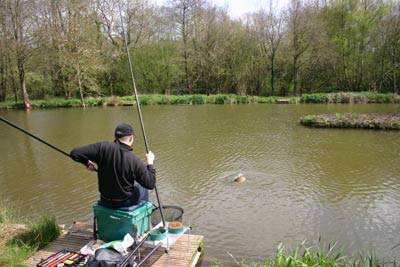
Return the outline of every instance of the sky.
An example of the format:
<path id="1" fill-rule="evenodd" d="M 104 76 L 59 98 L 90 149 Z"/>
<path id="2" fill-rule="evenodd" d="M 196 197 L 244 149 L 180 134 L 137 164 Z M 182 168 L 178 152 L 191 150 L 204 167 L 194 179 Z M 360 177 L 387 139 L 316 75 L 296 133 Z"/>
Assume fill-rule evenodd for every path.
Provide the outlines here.
<path id="1" fill-rule="evenodd" d="M 237 18 L 246 13 L 251 12 L 255 12 L 261 9 L 265 9 L 269 7 L 270 3 L 270 1 L 264 0 L 207 0 L 210 2 L 222 7 L 227 7 L 228 12 L 232 17 Z M 272 2 L 274 7 L 281 9 L 288 3 L 288 0 L 276 0 Z"/>
<path id="2" fill-rule="evenodd" d="M 221 7 L 226 8 L 229 14 L 234 18 L 238 18 L 246 13 L 251 12 L 255 12 L 261 9 L 265 9 L 269 6 L 270 0 L 206 0 L 209 2 Z M 284 8 L 289 2 L 289 0 L 273 0 L 273 7 L 280 9 Z M 152 0 L 161 5 L 168 1 L 166 0 Z"/>

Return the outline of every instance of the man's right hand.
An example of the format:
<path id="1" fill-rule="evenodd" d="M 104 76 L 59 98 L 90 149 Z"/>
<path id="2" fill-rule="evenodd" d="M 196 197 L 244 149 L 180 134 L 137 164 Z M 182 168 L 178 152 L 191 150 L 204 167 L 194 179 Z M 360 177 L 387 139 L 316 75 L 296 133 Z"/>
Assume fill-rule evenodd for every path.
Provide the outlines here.
<path id="1" fill-rule="evenodd" d="M 155 156 L 153 153 L 154 152 L 149 151 L 146 155 L 147 163 L 148 165 L 152 165 L 154 164 Z"/>
<path id="2" fill-rule="evenodd" d="M 92 171 L 97 171 L 96 165 L 91 161 L 89 160 L 86 166 L 87 170 Z"/>

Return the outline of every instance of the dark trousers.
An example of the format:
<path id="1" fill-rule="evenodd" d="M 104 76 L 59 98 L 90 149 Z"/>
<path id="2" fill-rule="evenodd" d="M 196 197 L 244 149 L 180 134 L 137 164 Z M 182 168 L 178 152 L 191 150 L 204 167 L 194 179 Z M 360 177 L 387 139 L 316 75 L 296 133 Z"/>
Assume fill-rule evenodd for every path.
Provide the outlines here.
<path id="1" fill-rule="evenodd" d="M 138 183 L 134 183 L 134 188 L 133 197 L 127 199 L 123 201 L 107 201 L 101 198 L 98 202 L 99 205 L 108 208 L 114 209 L 129 210 L 129 211 L 134 209 L 141 204 L 149 199 L 148 194 L 148 190 L 142 186 Z"/>

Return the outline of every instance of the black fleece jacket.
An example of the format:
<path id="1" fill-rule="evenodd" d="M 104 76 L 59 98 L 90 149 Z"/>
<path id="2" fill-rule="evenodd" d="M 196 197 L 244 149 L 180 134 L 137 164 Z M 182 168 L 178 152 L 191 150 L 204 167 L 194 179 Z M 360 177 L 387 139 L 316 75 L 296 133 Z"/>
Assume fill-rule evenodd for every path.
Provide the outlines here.
<path id="1" fill-rule="evenodd" d="M 71 158 L 76 161 L 87 165 L 89 160 L 96 163 L 98 167 L 98 184 L 100 193 L 103 197 L 111 199 L 124 199 L 133 196 L 133 186 L 135 180 L 145 188 L 150 189 L 154 189 L 156 182 L 156 171 L 152 165 L 145 165 L 145 163 L 134 155 L 130 146 L 129 146 L 116 140 L 113 142 L 100 142 L 75 148 L 70 153 Z"/>

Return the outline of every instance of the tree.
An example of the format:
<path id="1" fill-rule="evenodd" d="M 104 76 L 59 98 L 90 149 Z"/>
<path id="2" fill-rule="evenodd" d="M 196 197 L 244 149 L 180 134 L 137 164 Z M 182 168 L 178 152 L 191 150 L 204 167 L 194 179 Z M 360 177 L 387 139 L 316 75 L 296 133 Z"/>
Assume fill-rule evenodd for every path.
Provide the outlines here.
<path id="1" fill-rule="evenodd" d="M 67 6 L 69 27 L 64 48 L 68 53 L 63 54 L 64 63 L 66 61 L 66 67 L 71 70 L 69 77 L 72 84 L 78 87 L 79 93 L 83 107 L 85 107 L 84 99 L 84 95 L 91 91 L 98 94 L 99 90 L 96 75 L 98 71 L 103 69 L 102 60 L 98 55 L 100 50 L 102 38 L 98 39 L 98 29 L 95 24 L 94 21 L 95 14 L 93 10 L 89 9 L 88 5 L 85 5 L 85 1 L 73 0 Z"/>
<path id="2" fill-rule="evenodd" d="M 275 12 L 271 0 L 270 5 L 268 10 L 262 10 L 255 14 L 254 15 L 254 28 L 256 41 L 260 49 L 262 54 L 267 61 L 264 65 L 269 65 L 270 77 L 271 95 L 275 94 L 276 67 L 276 58 L 278 49 L 280 45 L 283 34 L 283 24 L 281 15 Z"/>
<path id="3" fill-rule="evenodd" d="M 288 23 L 288 37 L 290 45 L 291 61 L 291 79 L 293 87 L 293 93 L 296 95 L 302 91 L 298 92 L 298 84 L 300 69 L 304 63 L 302 57 L 310 45 L 311 39 L 308 22 L 309 15 L 308 11 L 305 7 L 300 0 L 292 0 L 288 12 L 289 12 Z"/>
<path id="4" fill-rule="evenodd" d="M 28 110 L 31 106 L 26 86 L 26 65 L 32 53 L 31 45 L 32 39 L 31 30 L 32 20 L 31 22 L 32 13 L 29 12 L 34 11 L 34 2 L 31 1 L 16 0 L 12 1 L 6 1 L 5 7 L 8 12 L 9 19 L 6 19 L 7 26 L 12 36 L 9 45 L 9 51 L 13 57 L 10 61 L 15 61 L 18 72 L 19 84 L 24 106 Z"/>
<path id="5" fill-rule="evenodd" d="M 90 5 L 90 0 L 85 1 L 73 0 L 66 0 L 68 1 L 45 2 L 49 4 L 47 11 L 48 19 L 43 26 L 42 33 L 46 32 L 50 42 L 45 45 L 51 49 L 53 60 L 52 69 L 54 85 L 62 86 L 64 93 L 64 97 L 71 98 L 76 91 L 81 99 L 83 108 L 85 105 L 84 100 L 84 96 L 92 93 L 99 94 L 97 78 L 97 73 L 103 69 L 103 62 L 99 55 L 103 40 L 99 30 L 96 24 L 96 14 Z"/>
<path id="6" fill-rule="evenodd" d="M 326 7 L 326 0 L 324 5 L 319 0 L 315 0 L 303 7 L 308 11 L 306 11 L 308 19 L 307 25 L 309 33 L 310 41 L 309 47 L 305 52 L 303 58 L 303 64 L 300 73 L 299 81 L 301 92 L 305 92 L 309 93 L 313 92 L 330 91 L 335 89 L 331 76 L 333 61 L 332 59 L 336 57 L 336 55 L 329 44 L 329 40 L 326 28 L 326 22 L 321 14 L 322 8 Z"/>
<path id="7" fill-rule="evenodd" d="M 196 17 L 200 14 L 199 13 L 205 2 L 204 0 L 171 0 L 171 9 L 174 20 L 176 24 L 176 29 L 179 34 L 179 37 L 182 43 L 182 58 L 184 69 L 184 82 L 186 87 L 186 91 L 190 94 L 193 92 L 193 88 L 196 83 L 199 79 L 198 74 L 194 73 L 192 69 L 193 52 L 193 48 L 191 44 L 196 35 L 195 28 Z"/>
<path id="8" fill-rule="evenodd" d="M 133 67 L 136 73 L 141 70 L 137 67 L 142 63 L 135 60 L 135 56 L 139 53 L 140 47 L 149 43 L 152 47 L 154 40 L 154 24 L 159 20 L 155 12 L 155 8 L 151 5 L 149 0 L 121 1 L 117 0 L 107 1 L 103 0 L 98 2 L 97 9 L 97 23 L 106 39 L 102 52 L 105 59 L 109 64 L 110 67 L 103 74 L 107 80 L 105 84 L 110 89 L 111 95 L 117 92 L 125 94 L 131 93 L 130 82 L 130 75 L 128 68 L 124 39 L 122 35 L 121 18 L 123 21 L 125 34 L 128 47 L 131 57 Z M 116 87 L 123 87 L 123 90 Z M 120 18 L 120 8 L 122 13 Z M 121 66 L 123 74 L 121 76 Z"/>
<path id="9" fill-rule="evenodd" d="M 249 31 L 243 26 L 241 21 L 235 21 L 230 23 L 228 38 L 225 39 L 227 44 L 224 48 L 224 52 L 222 56 L 224 60 L 223 65 L 224 74 L 226 75 L 226 80 L 224 80 L 223 93 L 233 93 L 243 95 L 248 94 L 249 91 L 256 91 L 249 87 L 255 78 L 253 75 L 258 73 L 254 66 L 258 65 L 257 48 L 253 40 Z M 258 90 L 256 94 L 261 93 Z"/>
<path id="10" fill-rule="evenodd" d="M 166 5 L 158 6 L 151 0 L 35 0 L 0 0 L 0 102 L 9 99 L 22 100 L 29 107 L 29 100 L 46 97 L 80 97 L 83 105 L 86 95 L 131 95 L 130 76 L 121 30 L 121 19 L 119 15 L 119 2 L 121 2 L 122 16 L 127 35 L 128 47 L 133 65 L 136 81 L 143 92 L 158 93 L 229 93 L 259 95 L 268 95 L 339 90 L 346 91 L 372 90 L 382 92 L 399 92 L 400 32 L 399 3 L 380 0 L 291 0 L 289 7 L 282 13 L 274 13 L 271 0 L 269 8 L 235 19 L 228 16 L 226 10 L 211 4 L 209 0 L 170 0 Z"/>
<path id="11" fill-rule="evenodd" d="M 333 71 L 338 82 L 338 86 L 340 90 L 347 90 L 358 91 L 367 90 L 371 88 L 371 84 L 374 84 L 370 74 L 371 72 L 368 67 L 375 65 L 373 56 L 377 48 L 371 42 L 371 38 L 376 28 L 384 13 L 384 5 L 373 0 L 359 1 L 348 1 L 336 1 L 331 5 L 326 7 L 323 11 L 327 24 L 327 30 L 332 48 L 335 52 L 337 56 L 334 58 Z"/>
<path id="12" fill-rule="evenodd" d="M 377 31 L 376 40 L 374 40 L 380 44 L 380 49 L 378 55 L 379 56 L 378 60 L 381 60 L 379 75 L 379 85 L 378 87 L 381 91 L 385 85 L 388 88 L 392 88 L 391 92 L 398 94 L 400 91 L 398 83 L 398 77 L 400 74 L 400 67 L 399 69 L 400 61 L 400 3 L 396 2 L 393 6 L 389 6 L 391 12 L 386 16 L 385 16 Z"/>
<path id="13" fill-rule="evenodd" d="M 0 100 L 1 102 L 6 101 L 7 97 L 8 70 L 9 67 L 7 63 L 8 63 L 8 57 L 9 53 L 7 51 L 7 46 L 9 38 L 7 31 L 6 22 L 6 12 L 7 14 L 6 8 L 5 1 L 0 1 L 0 36 L 1 40 L 0 45 Z M 16 93 L 14 97 L 17 97 Z M 18 98 L 16 98 L 17 102 Z"/>
<path id="14" fill-rule="evenodd" d="M 228 29 L 230 28 L 229 19 L 227 12 L 215 6 L 206 5 L 200 12 L 195 25 L 196 36 L 195 34 L 193 41 L 194 58 L 193 63 L 194 72 L 198 74 L 198 81 L 197 85 L 199 88 L 197 92 L 209 94 L 214 92 L 215 88 L 222 87 L 220 86 L 222 76 L 218 75 L 224 72 L 222 66 L 226 56 L 224 52 L 229 45 L 229 43 L 232 33 Z"/>

